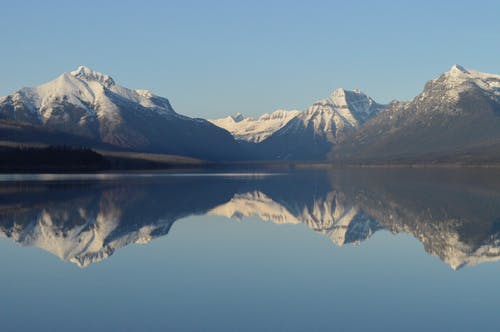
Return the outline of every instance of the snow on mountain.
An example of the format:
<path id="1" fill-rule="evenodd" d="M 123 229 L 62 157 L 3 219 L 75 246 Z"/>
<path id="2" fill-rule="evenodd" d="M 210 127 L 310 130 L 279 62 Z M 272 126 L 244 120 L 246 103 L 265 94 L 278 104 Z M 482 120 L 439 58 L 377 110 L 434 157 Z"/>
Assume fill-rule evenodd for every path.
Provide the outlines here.
<path id="1" fill-rule="evenodd" d="M 325 137 L 330 141 L 336 141 L 337 137 L 341 136 L 347 131 L 357 127 L 367 119 L 385 107 L 376 103 L 373 99 L 356 89 L 351 91 L 340 88 L 334 91 L 328 98 L 318 101 L 297 116 L 296 119 L 276 134 L 279 135 L 284 135 L 297 132 L 306 129 L 313 130 L 315 135 Z"/>
<path id="2" fill-rule="evenodd" d="M 318 101 L 289 121 L 285 126 L 278 130 L 262 142 L 261 148 L 266 159 L 324 159 L 329 150 L 349 133 L 355 131 L 359 126 L 382 110 L 385 106 L 377 103 L 359 90 L 336 89 L 328 98 Z"/>
<path id="3" fill-rule="evenodd" d="M 459 94 L 470 88 L 471 85 L 475 85 L 483 90 L 488 91 L 495 95 L 500 96 L 500 75 L 491 74 L 465 68 L 459 65 L 453 65 L 449 71 L 444 74 L 444 79 L 446 80 L 447 92 L 448 96 L 458 98 Z M 436 83 L 438 79 L 431 81 Z"/>
<path id="4" fill-rule="evenodd" d="M 214 120 L 193 119 L 175 112 L 167 99 L 145 90 L 134 90 L 118 85 L 112 77 L 83 66 L 61 75 L 52 81 L 33 88 L 23 88 L 8 96 L 0 98 L 0 121 L 11 128 L 17 125 L 16 129 L 0 133 L 0 140 L 52 144 L 59 137 L 67 137 L 71 144 L 145 152 L 174 154 L 216 161 L 239 160 L 272 160 L 277 159 L 300 160 L 325 160 L 328 156 L 339 162 L 382 162 L 404 160 L 423 162 L 445 161 L 496 162 L 500 160 L 496 152 L 500 144 L 500 75 L 488 74 L 455 65 L 448 72 L 428 82 L 420 95 L 406 103 L 394 102 L 387 106 L 379 104 L 359 90 L 336 89 L 326 98 L 318 101 L 303 111 L 278 110 L 255 119 L 245 118 L 242 114 Z M 237 145 L 237 141 L 254 143 Z"/>
<path id="5" fill-rule="evenodd" d="M 159 97 L 146 90 L 131 90 L 116 84 L 110 76 L 97 72 L 85 66 L 81 66 L 69 73 L 64 73 L 52 81 L 33 88 L 22 88 L 7 98 L 12 99 L 13 113 L 13 118 L 16 119 L 17 115 L 26 108 L 36 116 L 41 123 L 46 123 L 59 116 L 64 118 L 70 115 L 60 113 L 60 108 L 65 104 L 70 104 L 84 111 L 81 115 L 80 122 L 91 121 L 89 117 L 105 117 L 115 121 L 123 121 L 119 113 L 119 107 L 113 98 L 119 98 L 125 102 L 129 102 L 132 108 L 137 103 L 147 109 L 176 116 L 167 99 Z"/>
<path id="6" fill-rule="evenodd" d="M 218 126 L 225 129 L 231 133 L 236 140 L 245 141 L 256 143 L 260 142 L 265 139 L 285 125 L 300 112 L 296 110 L 277 110 L 269 114 L 265 114 L 256 119 L 249 117 L 244 117 L 241 113 L 237 113 L 235 116 L 229 116 L 225 118 L 210 120 L 209 121 Z"/>
<path id="7" fill-rule="evenodd" d="M 451 115 L 456 115 L 461 113 L 457 104 L 459 103 L 464 94 L 483 94 L 499 102 L 500 94 L 500 75 L 485 73 L 470 69 L 467 69 L 459 65 L 453 65 L 450 70 L 444 73 L 436 79 L 427 82 L 422 93 L 417 96 L 412 102 L 408 104 L 409 108 L 413 105 L 418 106 L 418 111 L 423 112 L 445 112 Z"/>
<path id="8" fill-rule="evenodd" d="M 500 135 L 500 75 L 484 73 L 454 65 L 451 69 L 433 80 L 427 82 L 422 92 L 411 101 L 405 103 L 395 102 L 350 134 L 343 144 L 336 146 L 331 158 L 345 162 L 374 162 L 383 163 L 387 161 L 396 162 L 463 162 L 467 163 L 484 162 L 497 162 Z"/>
<path id="9" fill-rule="evenodd" d="M 38 126 L 47 129 L 75 135 L 91 141 L 99 142 L 121 148 L 144 152 L 153 152 L 177 154 L 206 159 L 219 159 L 236 155 L 237 145 L 233 138 L 225 131 L 203 119 L 193 119 L 175 112 L 167 99 L 156 95 L 146 90 L 134 90 L 118 85 L 111 77 L 81 65 L 76 70 L 61 75 L 52 81 L 33 88 L 23 88 L 11 95 L 0 99 L 0 120 L 5 120 Z"/>

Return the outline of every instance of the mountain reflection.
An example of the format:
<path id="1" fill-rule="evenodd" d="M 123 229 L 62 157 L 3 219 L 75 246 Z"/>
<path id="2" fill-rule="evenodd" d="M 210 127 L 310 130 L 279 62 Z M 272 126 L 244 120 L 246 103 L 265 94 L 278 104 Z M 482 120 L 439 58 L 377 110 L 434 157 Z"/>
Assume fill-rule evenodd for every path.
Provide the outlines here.
<path id="1" fill-rule="evenodd" d="M 147 243 L 153 239 L 166 235 L 175 221 L 187 216 L 208 214 L 240 219 L 251 216 L 273 223 L 305 224 L 309 228 L 326 236 L 338 246 L 351 243 L 359 244 L 377 231 L 385 229 L 393 233 L 409 233 L 421 242 L 428 253 L 438 257 L 454 269 L 483 262 L 494 261 L 500 259 L 500 177 L 493 171 L 484 172 L 449 170 L 366 170 L 361 169 L 324 172 L 299 172 L 261 177 L 217 176 L 189 176 L 115 179 L 111 181 L 80 180 L 13 182 L 0 184 L 0 233 L 22 245 L 39 247 L 82 267 L 109 257 L 116 250 L 133 243 Z"/>

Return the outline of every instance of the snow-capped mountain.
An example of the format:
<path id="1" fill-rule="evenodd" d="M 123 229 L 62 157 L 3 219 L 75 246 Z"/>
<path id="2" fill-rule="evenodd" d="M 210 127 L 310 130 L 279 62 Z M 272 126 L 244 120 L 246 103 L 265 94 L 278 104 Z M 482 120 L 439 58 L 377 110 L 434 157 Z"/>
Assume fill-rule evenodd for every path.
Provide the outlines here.
<path id="1" fill-rule="evenodd" d="M 334 144 L 338 143 L 348 134 L 356 131 L 359 126 L 382 110 L 385 106 L 377 103 L 359 90 L 336 89 L 328 98 L 318 101 L 292 119 L 284 126 L 262 142 L 259 148 L 264 155 L 272 159 L 324 159 Z"/>
<path id="2" fill-rule="evenodd" d="M 225 129 L 231 133 L 236 140 L 257 143 L 262 141 L 284 126 L 300 112 L 296 110 L 277 110 L 269 114 L 265 114 L 256 119 L 249 117 L 244 117 L 240 112 L 233 116 L 229 116 L 225 118 L 210 120 L 209 121 L 218 126 Z"/>
<path id="3" fill-rule="evenodd" d="M 83 65 L 74 71 L 62 74 L 54 80 L 33 88 L 23 88 L 8 96 L 0 98 L 0 119 L 23 125 L 27 124 L 53 132 L 67 133 L 81 138 L 85 143 L 98 142 L 119 148 L 145 152 L 157 152 L 183 155 L 215 160 L 237 155 L 237 144 L 227 132 L 202 119 L 194 119 L 176 113 L 167 99 L 156 95 L 146 90 L 132 90 L 119 85 L 109 76 L 95 71 Z"/>
<path id="4" fill-rule="evenodd" d="M 119 85 L 109 76 L 82 66 L 73 71 L 61 75 L 52 81 L 33 88 L 23 88 L 8 96 L 0 98 L 0 140 L 17 143 L 29 143 L 62 144 L 131 151 L 173 154 L 215 161 L 244 160 L 332 160 L 339 163 L 437 163 L 441 162 L 464 163 L 499 163 L 500 156 L 497 152 L 500 148 L 500 75 L 488 74 L 454 65 L 449 71 L 426 84 L 422 93 L 409 102 L 393 102 L 388 105 L 380 105 L 359 90 L 336 89 L 329 97 L 318 101 L 303 111 L 291 111 L 279 110 L 255 119 L 238 115 L 216 120 L 193 119 L 175 112 L 167 99 L 145 90 L 132 90 Z"/>
<path id="5" fill-rule="evenodd" d="M 485 73 L 470 69 L 467 69 L 459 65 L 453 65 L 449 71 L 444 73 L 442 76 L 429 82 L 422 94 L 417 97 L 419 100 L 424 101 L 433 97 L 431 93 L 438 90 L 448 98 L 443 100 L 451 102 L 458 100 L 462 94 L 472 90 L 478 90 L 490 95 L 493 99 L 500 98 L 500 75 Z"/>
<path id="6" fill-rule="evenodd" d="M 406 103 L 394 102 L 377 116 L 369 120 L 339 146 L 337 146 L 332 157 L 336 160 L 344 162 L 459 162 L 471 163 L 478 162 L 500 162 L 500 156 L 497 152 L 500 147 L 500 75 L 489 74 L 467 69 L 455 64 L 451 69 L 436 79 L 429 81 L 422 92 L 411 101 Z"/>

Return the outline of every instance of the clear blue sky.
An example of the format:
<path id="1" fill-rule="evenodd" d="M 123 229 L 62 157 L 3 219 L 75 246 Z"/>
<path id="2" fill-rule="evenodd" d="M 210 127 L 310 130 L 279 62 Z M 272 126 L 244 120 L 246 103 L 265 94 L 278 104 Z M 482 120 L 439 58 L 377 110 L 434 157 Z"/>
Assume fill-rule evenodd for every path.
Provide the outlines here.
<path id="1" fill-rule="evenodd" d="M 381 102 L 410 99 L 420 91 L 426 81 L 449 69 L 453 63 L 487 72 L 500 73 L 500 1 L 207 1 L 32 1 L 0 0 L 2 11 L 0 23 L 0 95 L 6 95 L 23 86 L 33 86 L 47 81 L 82 64 L 111 75 L 119 84 L 133 88 L 144 88 L 169 98 L 177 112 L 192 116 L 216 117 L 239 112 L 249 115 L 258 115 L 278 108 L 301 109 L 338 87 L 359 88 Z"/>

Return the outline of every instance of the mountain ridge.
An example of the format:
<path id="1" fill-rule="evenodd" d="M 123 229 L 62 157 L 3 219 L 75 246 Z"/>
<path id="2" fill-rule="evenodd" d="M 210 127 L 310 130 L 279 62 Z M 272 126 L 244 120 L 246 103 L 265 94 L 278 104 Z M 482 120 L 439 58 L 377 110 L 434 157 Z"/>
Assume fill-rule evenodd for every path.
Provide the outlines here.
<path id="1" fill-rule="evenodd" d="M 482 73 L 455 65 L 449 71 L 426 83 L 422 92 L 409 102 L 393 102 L 377 116 L 368 121 L 358 130 L 331 151 L 330 160 L 335 162 L 356 163 L 429 163 L 452 162 L 462 163 L 487 162 L 500 162 L 500 155 L 485 149 L 495 150 L 490 145 L 500 147 L 500 75 Z"/>
<path id="2" fill-rule="evenodd" d="M 304 110 L 277 110 L 252 119 L 241 114 L 213 120 L 193 118 L 176 113 L 167 98 L 158 96 L 147 90 L 133 90 L 121 86 L 110 76 L 83 66 L 59 76 L 53 80 L 33 88 L 22 88 L 7 96 L 0 98 L 0 120 L 4 129 L 0 130 L 1 140 L 23 143 L 27 141 L 54 144 L 58 137 L 73 144 L 96 148 L 107 148 L 137 152 L 158 153 L 191 157 L 218 162 L 283 160 L 298 161 L 326 161 L 338 164 L 436 164 L 440 163 L 477 164 L 500 163 L 500 155 L 496 152 L 500 147 L 500 75 L 484 73 L 454 64 L 449 71 L 427 82 L 419 95 L 407 102 L 394 101 L 387 105 L 380 104 L 359 90 L 336 89 L 325 98 L 317 101 Z"/>
<path id="3" fill-rule="evenodd" d="M 236 113 L 235 115 L 209 121 L 218 126 L 230 132 L 236 140 L 253 143 L 260 143 L 285 125 L 297 115 L 301 111 L 293 110 L 277 110 L 270 113 L 266 113 L 257 118 L 245 117 L 240 113 Z"/>
<path id="4" fill-rule="evenodd" d="M 257 153 L 267 159 L 323 160 L 334 145 L 349 133 L 355 130 L 363 123 L 383 109 L 384 105 L 378 104 L 370 97 L 359 90 L 347 90 L 340 88 L 335 90 L 326 98 L 316 102 L 297 115 L 284 126 L 263 141 L 257 149 L 262 150 Z"/>

